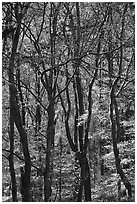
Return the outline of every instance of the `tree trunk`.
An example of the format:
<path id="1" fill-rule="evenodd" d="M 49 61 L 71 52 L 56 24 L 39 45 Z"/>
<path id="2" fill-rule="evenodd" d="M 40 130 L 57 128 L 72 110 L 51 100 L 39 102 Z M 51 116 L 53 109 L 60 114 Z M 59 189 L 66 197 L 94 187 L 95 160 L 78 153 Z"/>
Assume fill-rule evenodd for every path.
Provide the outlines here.
<path id="1" fill-rule="evenodd" d="M 87 202 L 91 201 L 91 189 L 90 174 L 90 170 L 88 161 L 86 156 L 86 160 L 85 163 L 86 161 L 85 166 L 85 175 L 84 188 L 85 202 Z"/>
<path id="2" fill-rule="evenodd" d="M 25 166 L 20 168 L 21 174 L 21 188 L 22 202 L 29 202 L 31 201 L 30 196 L 30 174 L 29 169 L 26 168 L 28 168 L 25 164 Z"/>
<path id="3" fill-rule="evenodd" d="M 25 173 L 25 184 L 26 192 L 25 190 L 26 194 L 24 199 L 24 202 L 29 202 L 30 200 L 30 182 L 31 166 L 31 161 L 29 151 L 27 138 L 27 134 L 24 128 L 23 127 L 20 114 L 19 109 L 16 103 L 18 102 L 16 101 L 15 100 L 14 91 L 15 91 L 13 88 L 11 93 L 13 101 L 12 102 L 12 108 L 14 111 L 13 115 L 14 121 L 18 130 L 18 131 L 20 135 L 20 140 L 22 145 L 24 158 L 25 160 L 25 169 L 24 167 Z"/>
<path id="4" fill-rule="evenodd" d="M 17 80 L 18 86 L 17 86 L 19 94 L 21 105 L 21 113 L 22 123 L 24 127 L 25 125 L 25 113 L 26 115 L 25 107 L 24 98 L 23 100 L 23 95 L 20 82 L 20 70 L 19 66 L 20 66 L 19 60 L 18 58 L 18 62 L 17 75 Z"/>
<path id="5" fill-rule="evenodd" d="M 10 87 L 11 107 L 12 112 L 12 116 L 16 125 L 17 128 L 20 135 L 20 138 L 23 149 L 23 152 L 25 160 L 25 169 L 26 187 L 26 193 L 24 202 L 29 202 L 30 200 L 30 179 L 31 167 L 31 163 L 29 151 L 28 147 L 27 134 L 24 128 L 23 128 L 21 116 L 19 110 L 19 108 L 17 102 L 17 94 L 14 82 L 13 73 L 12 67 L 14 67 L 14 58 L 11 58 L 11 62 L 9 68 L 9 81 L 11 82 Z"/>
<path id="6" fill-rule="evenodd" d="M 76 159 L 78 159 L 80 166 L 81 170 L 81 174 L 80 183 L 79 189 L 77 202 L 82 202 L 82 198 L 83 188 L 84 190 L 84 201 L 86 202 L 91 201 L 91 189 L 90 174 L 90 170 L 88 162 L 86 155 L 81 153 L 77 153 Z"/>
<path id="7" fill-rule="evenodd" d="M 26 194 L 24 200 L 24 202 L 29 202 L 30 200 L 30 179 L 31 167 L 31 163 L 29 151 L 28 147 L 27 134 L 24 128 L 23 129 L 22 121 L 18 105 L 17 96 L 17 91 L 14 82 L 14 65 L 19 39 L 21 25 L 21 21 L 19 19 L 19 24 L 18 24 L 14 38 L 12 44 L 12 50 L 9 65 L 8 76 L 9 74 L 9 84 L 10 102 L 10 106 L 12 115 L 11 116 L 13 119 L 20 135 L 20 139 L 22 144 L 24 157 L 25 159 L 25 170 L 26 188 Z"/>
<path id="8" fill-rule="evenodd" d="M 44 201 L 47 202 L 48 202 L 50 197 L 51 197 L 51 190 L 52 180 L 53 164 L 53 160 L 54 144 L 55 129 L 54 118 L 55 114 L 54 107 L 54 102 L 51 98 L 50 103 L 48 109 L 48 118 L 47 135 L 47 148 L 46 161 L 46 165 L 44 173 Z"/>
<path id="9" fill-rule="evenodd" d="M 117 82 L 115 80 L 115 82 L 112 88 L 111 92 L 111 96 L 110 111 L 111 127 L 111 133 L 113 144 L 113 148 L 115 159 L 116 166 L 117 172 L 120 175 L 121 179 L 123 182 L 125 186 L 128 191 L 128 196 L 131 197 L 132 197 L 132 189 L 131 185 L 122 169 L 120 162 L 119 154 L 119 150 L 117 146 L 117 136 L 116 125 L 117 123 L 115 121 L 113 113 L 114 115 L 114 108 L 116 101 L 114 93 L 114 88 Z M 117 117 L 116 118 L 117 120 Z"/>
<path id="10" fill-rule="evenodd" d="M 10 112 L 10 131 L 9 135 L 10 143 L 10 148 L 9 163 L 9 168 L 11 177 L 11 181 L 12 195 L 12 200 L 13 202 L 17 202 L 18 201 L 17 198 L 17 186 L 15 173 L 14 164 L 14 159 L 13 155 L 14 149 L 14 122 L 12 116 L 11 118 L 12 113 L 11 115 L 11 109 Z"/>
<path id="11" fill-rule="evenodd" d="M 77 202 L 82 202 L 82 197 L 83 187 L 82 174 L 81 172 L 81 179 L 78 193 Z M 82 170 L 81 169 L 81 171 L 82 171 Z"/>

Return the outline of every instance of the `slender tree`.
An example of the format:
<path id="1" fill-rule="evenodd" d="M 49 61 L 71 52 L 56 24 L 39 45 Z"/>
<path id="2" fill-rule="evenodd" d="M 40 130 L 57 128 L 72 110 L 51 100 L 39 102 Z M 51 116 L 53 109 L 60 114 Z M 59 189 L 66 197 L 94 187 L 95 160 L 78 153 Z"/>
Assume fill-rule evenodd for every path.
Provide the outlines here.
<path id="1" fill-rule="evenodd" d="M 121 178 L 125 186 L 128 191 L 128 196 L 131 197 L 132 195 L 131 185 L 127 177 L 122 169 L 121 162 L 119 154 L 119 150 L 117 144 L 120 138 L 121 129 L 120 128 L 120 117 L 118 104 L 117 99 L 118 96 L 122 90 L 123 83 L 125 83 L 126 78 L 124 78 L 124 82 L 123 82 L 121 87 L 120 88 L 119 90 L 118 85 L 118 84 L 123 81 L 121 78 L 122 78 L 122 74 L 125 70 L 123 69 L 124 61 L 124 52 L 123 43 L 125 36 L 126 38 L 125 31 L 125 23 L 126 15 L 128 7 L 128 3 L 125 3 L 123 6 L 123 10 L 121 18 L 121 26 L 120 39 L 119 37 L 120 43 L 119 56 L 118 71 L 118 75 L 111 85 L 110 98 L 110 111 L 111 129 L 111 134 L 113 143 L 113 147 L 115 158 L 115 160 L 117 172 Z M 112 55 L 109 61 L 108 59 L 108 64 L 109 72 L 111 75 L 112 76 L 114 72 L 113 71 L 113 66 L 114 68 L 113 61 L 113 57 Z M 109 50 L 109 52 L 111 51 L 112 53 L 112 46 Z M 132 55 L 131 58 L 132 60 Z M 116 93 L 117 91 L 117 95 Z"/>
<path id="2" fill-rule="evenodd" d="M 25 186 L 24 192 L 23 201 L 30 201 L 30 182 L 31 164 L 29 152 L 27 139 L 27 135 L 22 123 L 21 117 L 18 104 L 17 97 L 17 92 L 14 79 L 14 71 L 16 55 L 18 47 L 19 40 L 21 29 L 21 22 L 27 10 L 29 4 L 27 4 L 15 3 L 13 6 L 13 11 L 15 15 L 16 21 L 16 30 L 14 35 L 13 36 L 11 52 L 11 56 L 10 56 L 8 72 L 9 78 L 9 85 L 10 101 L 11 119 L 14 121 L 20 135 L 22 145 L 23 149 L 23 152 L 25 160 L 25 167 L 24 188 Z M 10 3 L 9 6 L 11 6 Z"/>

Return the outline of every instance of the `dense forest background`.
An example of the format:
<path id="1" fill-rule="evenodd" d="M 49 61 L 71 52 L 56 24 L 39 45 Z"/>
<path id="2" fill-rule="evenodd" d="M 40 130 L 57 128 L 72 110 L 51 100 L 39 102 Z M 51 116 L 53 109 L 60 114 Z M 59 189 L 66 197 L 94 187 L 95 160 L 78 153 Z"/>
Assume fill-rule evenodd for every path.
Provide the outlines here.
<path id="1" fill-rule="evenodd" d="M 31 2 L 4 2 L 2 6 L 3 21 L 2 26 L 2 104 L 2 170 L 3 174 L 2 181 L 2 189 L 3 201 L 16 202 L 74 202 L 88 201 L 97 202 L 134 201 L 135 179 L 135 127 L 134 123 L 135 101 L 135 4 L 131 2 L 100 2 L 54 2 Z"/>

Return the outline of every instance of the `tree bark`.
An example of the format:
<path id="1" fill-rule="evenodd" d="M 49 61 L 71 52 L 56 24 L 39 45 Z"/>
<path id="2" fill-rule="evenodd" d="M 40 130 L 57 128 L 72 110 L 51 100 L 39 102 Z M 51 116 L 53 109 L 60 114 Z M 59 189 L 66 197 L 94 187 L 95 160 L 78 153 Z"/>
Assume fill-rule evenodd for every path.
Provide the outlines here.
<path id="1" fill-rule="evenodd" d="M 81 171 L 80 183 L 78 195 L 77 202 L 81 202 L 82 200 L 82 194 L 84 188 L 84 201 L 86 202 L 91 201 L 91 190 L 90 175 L 90 170 L 88 162 L 86 155 L 79 152 L 78 152 L 76 156 L 76 157 L 78 160 L 80 165 Z"/>
<path id="2" fill-rule="evenodd" d="M 11 178 L 12 195 L 12 200 L 13 202 L 17 202 L 18 201 L 17 198 L 17 186 L 15 173 L 14 164 L 14 158 L 13 154 L 14 150 L 14 121 L 12 117 L 11 108 L 10 111 L 10 131 L 9 135 L 10 143 L 10 148 L 9 163 L 9 167 Z"/>
<path id="3" fill-rule="evenodd" d="M 53 100 L 51 97 L 50 102 L 48 109 L 48 118 L 47 135 L 47 144 L 46 161 L 46 166 L 44 172 L 44 201 L 47 202 L 48 202 L 50 197 L 51 197 L 51 190 L 52 180 L 53 164 L 54 145 L 55 128 L 54 119 L 55 114 L 54 105 L 54 98 Z"/>
<path id="4" fill-rule="evenodd" d="M 18 60 L 18 65 L 17 72 L 17 76 L 18 90 L 21 104 L 21 113 L 22 123 L 24 127 L 25 125 L 25 116 L 26 112 L 25 109 L 25 105 L 23 97 L 23 95 L 20 82 L 20 73 L 19 62 L 19 58 Z"/>

